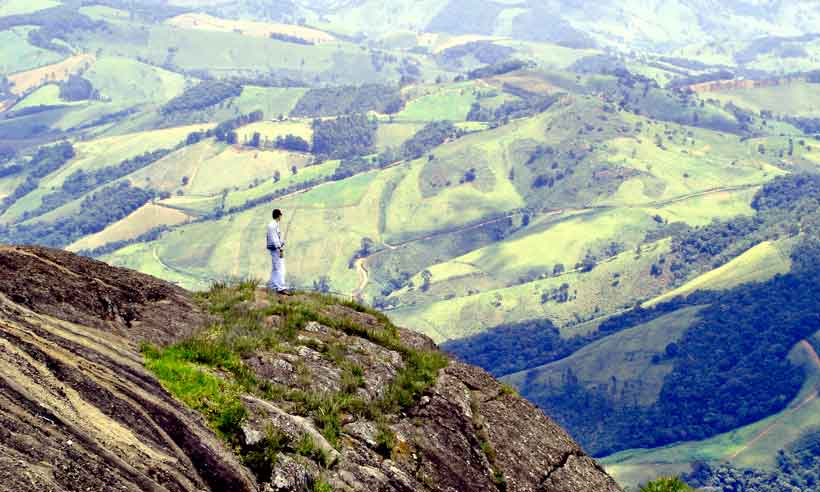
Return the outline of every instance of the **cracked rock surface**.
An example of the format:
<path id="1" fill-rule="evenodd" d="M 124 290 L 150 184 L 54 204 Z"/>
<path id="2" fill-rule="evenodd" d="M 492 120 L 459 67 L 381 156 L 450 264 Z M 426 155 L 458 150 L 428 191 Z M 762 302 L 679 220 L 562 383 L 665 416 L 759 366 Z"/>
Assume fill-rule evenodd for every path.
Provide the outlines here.
<path id="1" fill-rule="evenodd" d="M 62 252 L 39 248 L 0 247 L 0 489 L 28 492 L 45 490 L 140 491 L 238 491 L 307 492 L 315 490 L 319 481 L 330 490 L 346 492 L 614 492 L 621 489 L 552 419 L 478 368 L 451 360 L 421 396 L 399 411 L 387 414 L 347 411 L 341 414 L 337 439 L 327 440 L 316 414 L 300 414 L 296 403 L 278 395 L 243 394 L 240 401 L 247 412 L 240 429 L 240 447 L 259 449 L 274 437 L 285 444 L 275 449 L 263 478 L 256 473 L 207 427 L 204 419 L 171 396 L 143 366 L 139 343 L 169 344 L 189 336 L 211 320 L 184 291 L 156 279 Z M 346 391 L 365 405 L 378 401 L 409 362 L 403 352 L 312 320 L 276 349 L 257 349 L 243 355 L 243 362 L 258 380 L 279 388 L 298 388 L 302 395 L 328 395 Z M 346 320 L 371 331 L 383 329 L 378 318 L 341 304 L 327 306 L 323 316 Z M 438 350 L 427 337 L 399 328 L 400 344 L 415 350 Z M 262 309 L 276 302 L 259 293 L 249 301 L 248 309 Z M 352 366 L 362 369 L 355 389 L 346 388 Z M 267 315 L 264 322 L 272 330 L 283 323 L 282 316 Z M 296 449 L 305 438 L 311 442 L 311 453 Z"/>

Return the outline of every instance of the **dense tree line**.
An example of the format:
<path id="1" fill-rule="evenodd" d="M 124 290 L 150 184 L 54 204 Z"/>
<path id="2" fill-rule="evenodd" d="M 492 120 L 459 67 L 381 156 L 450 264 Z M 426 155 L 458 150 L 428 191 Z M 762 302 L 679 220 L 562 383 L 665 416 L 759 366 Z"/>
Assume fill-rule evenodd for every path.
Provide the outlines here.
<path id="1" fill-rule="evenodd" d="M 95 258 L 107 255 L 132 244 L 142 243 L 154 241 L 160 238 L 162 234 L 170 230 L 170 227 L 164 225 L 155 227 L 144 233 L 136 237 L 125 240 L 121 240 L 107 243 L 102 246 L 89 250 L 85 250 L 77 251 L 79 255 Z"/>
<path id="2" fill-rule="evenodd" d="M 36 244 L 54 247 L 63 247 L 84 236 L 101 231 L 110 224 L 122 219 L 151 200 L 154 196 L 153 192 L 134 187 L 125 181 L 116 185 L 102 189 L 83 200 L 77 213 L 51 223 L 41 222 L 20 225 L 0 229 L 0 240 L 7 243 L 20 244 Z"/>
<path id="3" fill-rule="evenodd" d="M 427 124 L 401 145 L 401 157 L 405 159 L 417 159 L 427 152 L 440 145 L 450 139 L 459 137 L 462 133 L 459 129 L 454 126 L 452 122 L 446 121 L 436 121 Z"/>
<path id="4" fill-rule="evenodd" d="M 160 110 L 163 115 L 170 115 L 175 113 L 201 110 L 218 104 L 228 99 L 240 96 L 244 87 L 240 84 L 232 81 L 214 80 L 205 80 L 188 89 L 180 95 L 167 102 Z"/>
<path id="5" fill-rule="evenodd" d="M 551 321 L 545 319 L 501 325 L 485 332 L 473 336 L 444 343 L 442 349 L 454 355 L 465 362 L 483 367 L 494 376 L 498 377 L 559 360 L 568 356 L 591 341 L 585 337 L 575 337 L 565 340 Z"/>
<path id="6" fill-rule="evenodd" d="M 375 145 L 378 123 L 363 114 L 354 114 L 327 120 L 317 119 L 313 121 L 313 152 L 322 158 L 339 159 L 346 159 L 370 153 Z"/>
<path id="7" fill-rule="evenodd" d="M 528 66 L 527 62 L 520 60 L 510 60 L 479 68 L 468 72 L 468 79 L 478 79 L 501 75 L 518 70 L 522 69 Z"/>
<path id="8" fill-rule="evenodd" d="M 171 153 L 173 149 L 162 149 L 151 152 L 147 152 L 139 156 L 123 161 L 117 165 L 106 167 L 89 172 L 82 170 L 76 171 L 66 178 L 60 188 L 44 196 L 39 207 L 23 214 L 20 221 L 24 221 L 30 218 L 40 216 L 73 200 L 94 189 L 139 170 L 163 158 Z"/>
<path id="9" fill-rule="evenodd" d="M 489 65 L 494 65 L 502 62 L 508 58 L 516 51 L 513 48 L 497 44 L 490 41 L 474 41 L 443 50 L 438 56 L 439 60 L 445 64 L 460 65 L 461 58 L 472 55 L 481 63 Z"/>
<path id="10" fill-rule="evenodd" d="M 762 283 L 742 286 L 726 292 L 701 292 L 686 300 L 706 304 L 698 319 L 675 345 L 674 350 L 667 350 L 657 358 L 673 364 L 673 370 L 665 377 L 658 401 L 648 407 L 635 406 L 632 402 L 616 401 L 605 391 L 588 388 L 568 371 L 560 384 L 548 387 L 526 378 L 520 391 L 555 418 L 593 454 L 604 455 L 628 448 L 660 446 L 683 440 L 699 440 L 749 424 L 781 410 L 796 396 L 804 377 L 802 371 L 788 361 L 787 354 L 794 344 L 816 332 L 820 291 L 820 255 L 803 248 L 795 252 L 795 261 L 802 255 L 810 267 Z"/>
<path id="11" fill-rule="evenodd" d="M 735 74 L 728 70 L 722 69 L 717 71 L 693 76 L 679 77 L 669 82 L 667 86 L 670 88 L 677 88 L 686 87 L 697 84 L 722 80 L 731 80 L 735 78 Z"/>
<path id="12" fill-rule="evenodd" d="M 4 164 L 16 158 L 18 154 L 17 155 L 17 150 L 13 147 L 5 145 L 0 145 L 0 164 Z"/>
<path id="13" fill-rule="evenodd" d="M 386 114 L 392 114 L 401 110 L 404 103 L 397 87 L 378 84 L 368 84 L 359 86 L 346 86 L 311 89 L 301 97 L 292 111 L 292 115 L 300 117 L 313 117 L 345 115 L 373 111 Z"/>
<path id="14" fill-rule="evenodd" d="M 17 26 L 37 26 L 39 27 L 28 32 L 28 41 L 32 44 L 41 48 L 56 51 L 62 53 L 69 53 L 70 49 L 66 45 L 53 42 L 54 38 L 69 42 L 69 35 L 75 31 L 92 31 L 104 29 L 108 27 L 104 21 L 96 21 L 78 12 L 75 8 L 68 6 L 57 6 L 30 13 L 0 17 L 0 31 L 10 29 Z"/>
<path id="15" fill-rule="evenodd" d="M 0 212 L 4 212 L 19 199 L 36 189 L 41 178 L 57 170 L 75 156 L 75 151 L 71 143 L 67 142 L 62 142 L 52 146 L 40 147 L 24 169 L 28 169 L 29 173 L 26 180 L 0 202 Z"/>
<path id="16" fill-rule="evenodd" d="M 312 45 L 316 44 L 313 41 L 303 38 L 282 33 L 277 33 L 275 32 L 270 34 L 270 38 L 276 40 L 291 43 L 303 45 Z"/>
<path id="17" fill-rule="evenodd" d="M 250 113 L 241 115 L 235 118 L 219 123 L 215 128 L 203 131 L 193 132 L 188 135 L 185 141 L 185 145 L 193 145 L 205 139 L 213 137 L 218 141 L 233 144 L 237 143 L 235 130 L 249 124 L 264 120 L 264 115 L 262 111 L 255 111 Z"/>
<path id="18" fill-rule="evenodd" d="M 137 112 L 138 108 L 133 107 L 112 113 L 105 114 L 100 117 L 71 128 L 69 131 L 77 131 L 118 122 Z"/>
<path id="19" fill-rule="evenodd" d="M 557 361 L 566 357 L 583 347 L 602 338 L 618 332 L 650 321 L 684 307 L 708 302 L 709 294 L 696 293 L 692 296 L 676 298 L 648 309 L 639 306 L 623 314 L 607 319 L 599 325 L 598 330 L 582 336 L 562 337 L 551 321 L 544 319 L 499 325 L 492 329 L 470 337 L 446 342 L 441 346 L 444 350 L 469 363 L 480 366 L 496 377 L 502 376 Z M 556 269 L 556 273 L 560 273 L 561 269 Z"/>
<path id="20" fill-rule="evenodd" d="M 310 152 L 310 143 L 302 137 L 290 134 L 283 136 L 278 136 L 275 142 L 275 147 L 286 150 L 297 152 Z"/>
<path id="21" fill-rule="evenodd" d="M 506 101 L 495 109 L 482 107 L 480 102 L 473 103 L 466 117 L 466 121 L 504 122 L 512 119 L 529 117 L 543 112 L 549 109 L 559 98 L 561 94 L 556 94 L 547 96 L 528 94 L 524 94 L 522 98 L 510 101 Z"/>
<path id="22" fill-rule="evenodd" d="M 786 122 L 792 124 L 806 134 L 815 134 L 820 135 L 820 118 L 812 117 L 785 116 L 781 119 Z"/>
<path id="23" fill-rule="evenodd" d="M 763 186 L 752 201 L 752 207 L 757 213 L 751 217 L 742 216 L 726 221 L 715 221 L 705 226 L 694 228 L 678 223 L 670 224 L 653 235 L 654 241 L 665 235 L 671 236 L 671 255 L 654 266 L 659 274 L 668 269 L 679 280 L 687 279 L 693 274 L 719 267 L 750 248 L 764 241 L 808 231 L 812 234 L 817 234 L 820 204 L 820 174 L 792 174 L 775 179 Z"/>
<path id="24" fill-rule="evenodd" d="M 83 77 L 78 75 L 71 75 L 68 80 L 59 84 L 60 94 L 60 98 L 67 101 L 82 101 L 96 98 L 97 94 L 91 82 Z"/>

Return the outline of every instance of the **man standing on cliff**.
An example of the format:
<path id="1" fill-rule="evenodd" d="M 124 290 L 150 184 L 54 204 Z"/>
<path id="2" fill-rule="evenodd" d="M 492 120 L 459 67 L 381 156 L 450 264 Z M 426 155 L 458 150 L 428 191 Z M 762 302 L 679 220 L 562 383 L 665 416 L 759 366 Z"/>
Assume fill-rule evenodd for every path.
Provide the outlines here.
<path id="1" fill-rule="evenodd" d="M 271 277 L 267 287 L 281 295 L 290 295 L 285 283 L 284 242 L 280 230 L 280 223 L 282 216 L 281 210 L 275 209 L 272 214 L 273 220 L 267 225 L 267 249 L 270 251 L 272 264 Z"/>

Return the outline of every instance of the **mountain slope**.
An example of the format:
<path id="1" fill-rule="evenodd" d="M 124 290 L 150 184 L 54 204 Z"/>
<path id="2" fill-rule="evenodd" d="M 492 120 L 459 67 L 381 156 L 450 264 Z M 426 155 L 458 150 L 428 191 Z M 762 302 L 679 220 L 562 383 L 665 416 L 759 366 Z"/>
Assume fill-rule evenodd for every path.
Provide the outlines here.
<path id="1" fill-rule="evenodd" d="M 141 341 L 168 342 L 186 334 L 204 321 L 204 315 L 181 290 L 146 276 L 118 270 L 54 250 L 1 247 L 0 256 L 0 416 L 2 432 L 0 477 L 5 490 L 26 491 L 81 489 L 176 491 L 205 489 L 253 491 L 255 487 L 252 477 L 204 425 L 200 417 L 179 405 L 143 367 L 137 348 Z"/>
<path id="2" fill-rule="evenodd" d="M 44 247 L 1 247 L 0 251 L 0 411 L 3 484 L 16 491 L 66 489 L 180 491 L 266 490 L 419 491 L 618 491 L 618 487 L 570 437 L 536 408 L 505 388 L 480 369 L 445 359 L 425 337 L 384 324 L 386 320 L 352 304 L 319 296 L 299 296 L 282 302 L 246 284 L 236 287 L 219 286 L 194 300 L 186 292 L 150 277 Z M 169 395 L 169 391 L 203 414 L 199 416 Z M 144 356 L 149 373 L 136 349 L 141 342 Z"/>

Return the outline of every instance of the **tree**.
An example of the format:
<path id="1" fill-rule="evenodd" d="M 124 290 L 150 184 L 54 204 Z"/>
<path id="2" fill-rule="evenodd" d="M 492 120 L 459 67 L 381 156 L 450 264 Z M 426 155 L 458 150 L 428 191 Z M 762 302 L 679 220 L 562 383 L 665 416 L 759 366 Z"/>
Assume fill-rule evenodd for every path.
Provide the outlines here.
<path id="1" fill-rule="evenodd" d="M 423 280 L 423 283 L 420 289 L 424 292 L 428 291 L 430 287 L 432 278 L 432 273 L 428 270 L 424 270 L 421 275 Z"/>
<path id="2" fill-rule="evenodd" d="M 254 132 L 254 133 L 250 142 L 251 147 L 259 148 L 261 145 L 261 134 L 258 132 Z"/>
<path id="3" fill-rule="evenodd" d="M 694 490 L 690 487 L 678 477 L 663 477 L 648 483 L 640 487 L 639 492 L 684 492 Z"/>
<path id="4" fill-rule="evenodd" d="M 228 132 L 225 139 L 226 143 L 230 145 L 234 145 L 238 143 L 238 135 L 235 131 L 231 131 L 229 132 Z"/>

